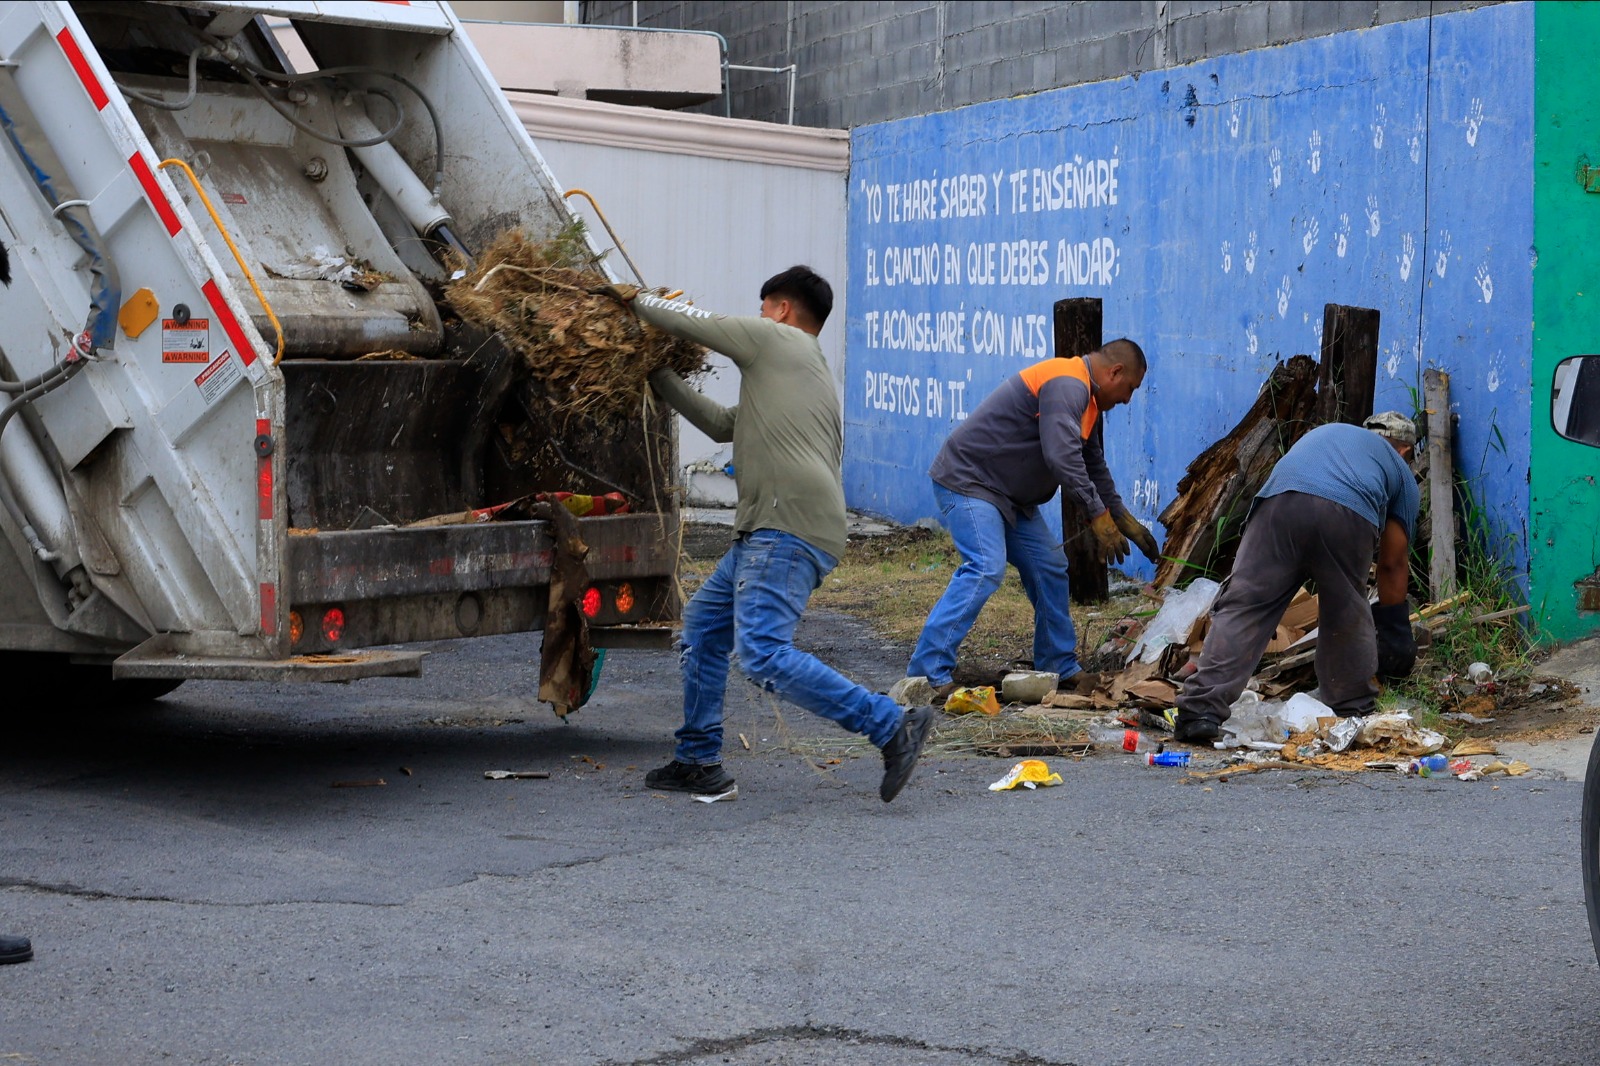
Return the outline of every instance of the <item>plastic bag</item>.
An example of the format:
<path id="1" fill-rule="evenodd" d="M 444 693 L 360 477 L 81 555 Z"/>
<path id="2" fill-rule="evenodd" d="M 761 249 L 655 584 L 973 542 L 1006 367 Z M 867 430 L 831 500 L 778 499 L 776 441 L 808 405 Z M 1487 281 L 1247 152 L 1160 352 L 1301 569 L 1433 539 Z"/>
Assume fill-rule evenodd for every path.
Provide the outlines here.
<path id="1" fill-rule="evenodd" d="M 1031 789 L 1062 784 L 1063 780 L 1059 773 L 1051 771 L 1044 761 L 1036 759 L 1028 759 L 1015 764 L 1004 777 L 988 786 L 990 791 L 1012 790 L 1019 787 Z"/>
<path id="2" fill-rule="evenodd" d="M 1196 578 L 1186 589 L 1169 591 L 1156 615 L 1147 624 L 1140 639 L 1129 653 L 1127 659 L 1130 663 L 1136 658 L 1147 664 L 1156 662 L 1164 648 L 1170 644 L 1186 642 L 1196 621 L 1209 611 L 1220 590 L 1220 584 L 1208 578 Z"/>
<path id="3" fill-rule="evenodd" d="M 943 709 L 948 713 L 956 714 L 969 713 L 982 713 L 988 715 L 998 715 L 1001 709 L 994 686 L 958 687 L 947 698 Z"/>

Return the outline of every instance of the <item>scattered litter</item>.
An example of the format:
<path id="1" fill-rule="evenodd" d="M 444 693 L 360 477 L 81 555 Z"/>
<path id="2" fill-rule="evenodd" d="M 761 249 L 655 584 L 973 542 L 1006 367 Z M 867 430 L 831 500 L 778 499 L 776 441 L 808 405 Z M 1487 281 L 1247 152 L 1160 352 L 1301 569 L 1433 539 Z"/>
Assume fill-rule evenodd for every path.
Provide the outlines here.
<path id="1" fill-rule="evenodd" d="M 1167 592 L 1161 608 L 1145 627 L 1142 634 L 1128 654 L 1127 659 L 1130 663 L 1136 658 L 1147 664 L 1157 662 L 1166 646 L 1173 644 L 1186 644 L 1190 639 L 1191 631 L 1199 620 L 1208 613 L 1220 590 L 1220 583 L 1207 578 L 1196 578 L 1185 590 L 1172 589 Z"/>
<path id="2" fill-rule="evenodd" d="M 1054 691 L 1060 680 L 1060 674 L 1054 672 L 1036 671 L 1019 671 L 1005 674 L 1001 683 L 1001 699 L 1008 703 L 1039 704 Z"/>
<path id="3" fill-rule="evenodd" d="M 1372 715 L 1364 718 L 1358 736 L 1359 743 L 1371 747 L 1386 747 L 1408 756 L 1429 754 L 1437 751 L 1445 745 L 1447 738 L 1435 731 L 1419 727 L 1408 711 Z"/>
<path id="4" fill-rule="evenodd" d="M 1059 773 L 1050 770 L 1046 763 L 1038 759 L 1026 759 L 1015 764 L 1005 776 L 987 787 L 992 791 L 1013 790 L 1020 786 L 1031 790 L 1040 787 L 1047 787 L 1062 784 L 1063 780 Z"/>
<path id="5" fill-rule="evenodd" d="M 1478 755 L 1492 755 L 1497 754 L 1497 746 L 1493 741 L 1476 738 L 1466 738 L 1456 744 L 1449 753 L 1451 757 L 1460 757 Z"/>
<path id="6" fill-rule="evenodd" d="M 1483 717 L 1467 712 L 1448 712 L 1440 715 L 1441 719 L 1460 722 L 1467 725 L 1485 725 L 1495 721 L 1494 717 Z M 1534 689 L 1529 689 L 1531 695 Z"/>
<path id="7" fill-rule="evenodd" d="M 751 750 L 751 745 L 746 735 L 739 732 L 738 737 L 742 745 L 745 750 Z"/>
<path id="8" fill-rule="evenodd" d="M 950 714 L 981 713 L 992 716 L 999 714 L 1001 710 L 994 686 L 959 687 L 950 694 L 945 703 L 944 710 Z"/>
<path id="9" fill-rule="evenodd" d="M 1191 759 L 1191 753 L 1186 751 L 1171 751 L 1169 752 L 1149 752 L 1144 757 L 1145 765 L 1153 767 L 1174 767 L 1185 768 L 1189 766 Z"/>
<path id="10" fill-rule="evenodd" d="M 519 779 L 548 779 L 551 774 L 547 771 L 522 771 L 500 770 L 489 770 L 484 772 L 484 778 L 492 780 Z"/>
<path id="11" fill-rule="evenodd" d="M 1482 685 L 1495 681 L 1495 675 L 1493 669 L 1486 663 L 1479 661 L 1470 664 L 1467 668 L 1467 676 L 1474 684 Z"/>
<path id="12" fill-rule="evenodd" d="M 695 801 L 708 804 L 723 801 L 735 801 L 738 797 L 738 788 L 735 786 L 719 794 L 691 794 L 691 799 Z"/>
<path id="13" fill-rule="evenodd" d="M 1482 767 L 1478 768 L 1480 773 L 1485 776 L 1501 773 L 1505 773 L 1509 776 L 1519 776 L 1528 772 L 1530 768 L 1528 764 L 1519 760 L 1514 760 L 1509 763 L 1498 760 Z"/>
<path id="14" fill-rule="evenodd" d="M 1424 777 L 1430 777 L 1438 775 L 1446 771 L 1449 767 L 1448 758 L 1441 754 L 1430 754 L 1413 760 L 1406 766 L 1406 772 Z"/>
<path id="15" fill-rule="evenodd" d="M 408 766 L 402 766 L 398 768 L 401 773 L 408 777 L 413 776 L 413 771 Z"/>
<path id="16" fill-rule="evenodd" d="M 337 788 L 348 788 L 371 787 L 386 786 L 386 781 L 380 777 L 376 779 L 350 780 L 332 782 L 330 787 Z"/>

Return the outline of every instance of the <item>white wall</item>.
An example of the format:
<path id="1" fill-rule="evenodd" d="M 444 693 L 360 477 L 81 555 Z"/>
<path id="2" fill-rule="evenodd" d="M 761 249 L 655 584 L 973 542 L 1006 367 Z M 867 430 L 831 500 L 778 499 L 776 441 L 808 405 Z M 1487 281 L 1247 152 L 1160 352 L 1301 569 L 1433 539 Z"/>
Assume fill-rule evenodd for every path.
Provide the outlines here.
<path id="1" fill-rule="evenodd" d="M 649 285 L 681 289 L 698 305 L 724 314 L 758 314 L 760 283 L 795 263 L 806 263 L 834 284 L 835 310 L 820 338 L 842 396 L 845 328 L 845 205 L 847 156 L 841 134 L 705 116 L 695 116 L 515 94 L 513 100 L 557 180 L 565 189 L 582 188 L 595 198 Z M 721 470 L 730 460 L 730 446 L 716 444 L 680 419 L 680 459 L 691 504 L 731 504 L 735 498 L 733 480 Z M 661 136 L 656 148 L 583 142 L 586 115 L 648 123 Z M 737 403 L 738 375 L 725 358 L 714 356 L 712 372 L 700 382 L 703 392 L 725 405 Z M 559 109 L 580 128 L 551 131 L 549 123 L 531 115 L 532 108 Z M 600 248 L 613 243 L 582 197 L 568 199 L 588 220 Z M 609 258 L 619 278 L 631 279 L 626 262 L 614 251 Z M 814 147 L 795 146 L 795 138 L 809 135 Z M 730 139 L 755 145 L 748 151 L 730 143 Z M 822 169 L 835 159 L 839 169 Z"/>

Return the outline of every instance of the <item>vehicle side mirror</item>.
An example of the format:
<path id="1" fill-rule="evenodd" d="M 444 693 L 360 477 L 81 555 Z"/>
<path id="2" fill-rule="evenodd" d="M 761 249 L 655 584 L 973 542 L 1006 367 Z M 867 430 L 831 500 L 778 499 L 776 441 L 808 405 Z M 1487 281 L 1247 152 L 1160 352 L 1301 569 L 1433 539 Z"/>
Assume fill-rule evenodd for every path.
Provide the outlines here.
<path id="1" fill-rule="evenodd" d="M 1554 429 L 1563 438 L 1584 444 L 1600 447 L 1600 355 L 1586 355 L 1566 358 L 1559 363 L 1554 373 L 1551 414 Z"/>

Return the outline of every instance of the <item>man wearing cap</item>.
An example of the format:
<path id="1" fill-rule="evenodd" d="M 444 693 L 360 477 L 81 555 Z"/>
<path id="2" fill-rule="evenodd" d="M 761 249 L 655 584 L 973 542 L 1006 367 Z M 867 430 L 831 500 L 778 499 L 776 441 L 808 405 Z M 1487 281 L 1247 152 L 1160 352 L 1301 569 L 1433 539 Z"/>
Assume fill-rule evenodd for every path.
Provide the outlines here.
<path id="1" fill-rule="evenodd" d="M 1308 578 L 1317 583 L 1319 622 L 1315 665 L 1321 700 L 1341 716 L 1360 716 L 1374 711 L 1377 692 L 1375 676 L 1402 677 L 1410 673 L 1416 654 L 1406 599 L 1409 570 L 1409 547 L 1419 504 L 1419 491 L 1408 464 L 1418 435 L 1414 423 L 1397 411 L 1371 415 L 1361 427 L 1335 423 L 1311 429 L 1281 458 L 1254 501 L 1232 571 L 1214 605 L 1197 670 L 1184 684 L 1177 699 L 1176 740 L 1208 744 L 1218 738 L 1231 706 L 1245 688 L 1294 594 Z M 1367 576 L 1376 550 L 1378 602 L 1369 606 Z"/>

